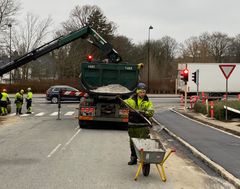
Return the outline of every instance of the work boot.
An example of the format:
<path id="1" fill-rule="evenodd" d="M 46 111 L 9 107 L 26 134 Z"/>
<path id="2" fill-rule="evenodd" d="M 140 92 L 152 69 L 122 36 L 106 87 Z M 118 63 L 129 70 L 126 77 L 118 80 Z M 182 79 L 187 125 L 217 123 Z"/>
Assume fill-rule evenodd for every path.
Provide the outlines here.
<path id="1" fill-rule="evenodd" d="M 131 159 L 128 163 L 128 165 L 133 165 L 137 164 L 137 158 L 135 157 L 131 157 Z"/>

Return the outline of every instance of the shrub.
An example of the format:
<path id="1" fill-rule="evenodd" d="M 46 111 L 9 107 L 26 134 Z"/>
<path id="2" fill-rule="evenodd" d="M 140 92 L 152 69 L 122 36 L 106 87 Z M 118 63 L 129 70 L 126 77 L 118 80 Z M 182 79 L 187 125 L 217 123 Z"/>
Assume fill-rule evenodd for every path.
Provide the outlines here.
<path id="1" fill-rule="evenodd" d="M 207 112 L 205 104 L 202 104 L 201 101 L 197 101 L 194 106 L 194 111 L 200 113 L 205 114 L 203 115 L 207 114 Z"/>
<path id="2" fill-rule="evenodd" d="M 224 108 L 226 102 L 224 101 L 214 101 L 214 118 L 218 120 L 224 120 L 225 118 L 225 112 L 226 110 Z M 194 107 L 194 111 L 199 113 L 206 114 L 207 114 L 206 105 L 201 103 L 199 100 L 195 105 Z M 240 110 L 240 101 L 234 100 L 230 100 L 232 101 L 228 101 L 227 106 L 235 109 Z M 229 111 L 228 112 L 228 119 L 239 118 L 239 114 Z M 208 115 L 210 118 L 210 102 L 208 105 L 208 111 L 209 109 Z"/>

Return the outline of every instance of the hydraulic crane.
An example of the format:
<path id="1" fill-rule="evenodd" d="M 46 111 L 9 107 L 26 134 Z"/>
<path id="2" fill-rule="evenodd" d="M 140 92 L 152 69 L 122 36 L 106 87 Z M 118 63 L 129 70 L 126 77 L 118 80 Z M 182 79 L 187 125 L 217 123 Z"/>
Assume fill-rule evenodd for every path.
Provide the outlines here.
<path id="1" fill-rule="evenodd" d="M 85 26 L 76 31 L 70 33 L 65 36 L 62 36 L 51 41 L 39 47 L 8 63 L 0 67 L 0 76 L 9 72 L 12 70 L 22 66 L 50 52 L 63 46 L 80 38 L 85 39 L 93 45 L 97 47 L 101 50 L 103 51 L 103 52 L 109 60 L 109 61 L 113 63 L 117 63 L 121 62 L 122 59 L 115 49 L 106 41 L 93 29 L 89 26 Z"/>

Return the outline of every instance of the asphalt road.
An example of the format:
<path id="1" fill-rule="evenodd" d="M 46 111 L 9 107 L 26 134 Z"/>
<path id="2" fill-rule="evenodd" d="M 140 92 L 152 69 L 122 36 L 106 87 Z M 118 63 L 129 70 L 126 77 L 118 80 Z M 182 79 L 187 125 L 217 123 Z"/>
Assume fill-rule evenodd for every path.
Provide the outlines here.
<path id="1" fill-rule="evenodd" d="M 228 171 L 240 179 L 240 138 L 223 132 L 190 120 L 168 110 L 165 111 L 157 112 L 156 116 L 157 120 L 165 126 L 171 131 L 189 143 L 211 159 L 223 167 Z"/>
<path id="2" fill-rule="evenodd" d="M 61 120 L 57 120 L 57 105 L 46 102 L 44 98 L 33 98 L 33 114 L 24 114 L 21 116 L 15 116 L 13 107 L 13 113 L 7 116 L 7 120 L 0 122 L 0 188 L 13 189 L 17 188 L 26 189 L 32 188 L 36 189 L 45 188 L 49 189 L 82 188 L 90 189 L 93 188 L 116 188 L 123 189 L 127 188 L 150 189 L 160 188 L 167 189 L 172 188 L 181 189 L 203 188 L 208 189 L 213 187 L 218 189 L 233 188 L 227 182 L 215 176 L 209 175 L 192 161 L 179 151 L 166 163 L 166 173 L 169 180 L 165 183 L 161 182 L 156 168 L 152 165 L 150 174 L 147 178 L 141 175 L 136 183 L 133 179 L 137 170 L 137 166 L 128 166 L 129 156 L 129 139 L 126 131 L 117 129 L 79 129 L 78 122 L 75 118 L 77 111 L 78 103 L 66 103 L 62 104 L 61 115 Z M 155 99 L 155 104 L 165 108 L 171 101 Z M 188 174 L 182 174 L 187 170 Z M 23 112 L 26 111 L 24 106 Z M 160 110 L 165 112 L 165 109 Z"/>

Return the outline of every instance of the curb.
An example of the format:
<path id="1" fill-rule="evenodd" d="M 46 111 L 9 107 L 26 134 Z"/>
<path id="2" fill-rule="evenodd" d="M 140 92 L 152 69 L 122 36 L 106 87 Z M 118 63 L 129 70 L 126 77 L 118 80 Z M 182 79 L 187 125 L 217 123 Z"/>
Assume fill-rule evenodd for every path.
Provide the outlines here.
<path id="1" fill-rule="evenodd" d="M 169 130 L 164 126 L 163 127 L 163 131 L 164 129 L 167 133 L 178 141 L 184 146 L 191 151 L 191 152 L 194 156 L 198 158 L 202 161 L 208 166 L 222 177 L 235 186 L 239 189 L 240 189 L 240 179 L 237 178 L 227 171 L 222 167 L 210 159 L 202 153 L 185 141 L 180 137 L 179 137 Z M 157 124 L 162 125 L 155 119 L 153 119 Z M 170 110 L 176 113 L 178 113 L 173 110 Z"/>

